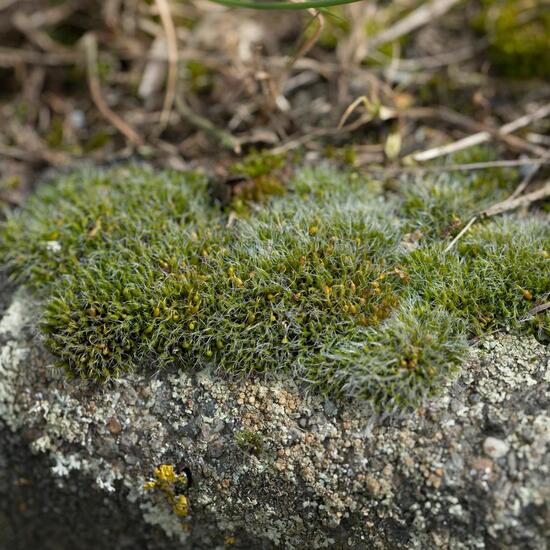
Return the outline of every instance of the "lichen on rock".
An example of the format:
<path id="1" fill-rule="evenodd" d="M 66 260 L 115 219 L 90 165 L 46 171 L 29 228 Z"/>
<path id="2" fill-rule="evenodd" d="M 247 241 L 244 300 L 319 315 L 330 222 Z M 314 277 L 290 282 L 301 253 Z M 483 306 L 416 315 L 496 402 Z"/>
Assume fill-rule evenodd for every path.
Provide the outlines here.
<path id="1" fill-rule="evenodd" d="M 486 338 L 471 352 L 457 379 L 445 382 L 438 397 L 428 399 L 420 410 L 390 419 L 376 418 L 368 408 L 341 406 L 312 393 L 304 394 L 296 383 L 287 379 L 232 382 L 206 370 L 194 375 L 184 370 L 165 369 L 153 377 L 146 372 L 124 373 L 110 385 L 97 388 L 90 381 L 68 380 L 55 367 L 33 334 L 33 303 L 28 294 L 18 293 L 4 318 L 0 336 L 5 347 L 16 353 L 0 356 L 0 394 L 9 398 L 0 409 L 0 423 L 8 423 L 39 454 L 50 458 L 49 476 L 59 484 L 70 485 L 86 495 L 95 488 L 116 499 L 103 501 L 113 522 L 137 512 L 143 523 L 155 525 L 184 548 L 222 548 L 228 539 L 238 548 L 449 548 L 466 549 L 490 547 L 538 549 L 544 547 L 548 528 L 550 425 L 548 410 L 550 374 L 550 351 L 531 336 L 521 338 L 504 334 Z M 171 484 L 183 470 L 190 483 L 186 489 L 190 515 L 181 519 L 161 493 L 144 488 L 160 465 L 170 465 L 165 476 Z M 256 433 L 263 443 L 261 453 L 244 452 L 238 442 L 241 433 Z M 138 522 L 125 530 L 125 545 L 141 546 L 145 532 Z M 0 482 L 0 513 L 12 501 Z M 499 441 L 501 452 L 493 453 L 489 437 Z M 61 505 L 51 494 L 49 503 L 54 509 Z M 168 542 L 158 548 L 176 548 Z M 33 508 L 33 498 L 25 506 Z M 97 527 L 90 521 L 90 532 Z M 128 547 L 117 543 L 112 548 Z"/>

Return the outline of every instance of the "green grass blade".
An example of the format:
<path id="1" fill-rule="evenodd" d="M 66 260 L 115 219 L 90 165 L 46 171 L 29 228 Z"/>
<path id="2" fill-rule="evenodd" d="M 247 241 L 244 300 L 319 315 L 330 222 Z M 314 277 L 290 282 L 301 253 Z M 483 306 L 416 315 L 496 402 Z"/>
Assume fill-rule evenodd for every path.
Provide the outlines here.
<path id="1" fill-rule="evenodd" d="M 212 0 L 213 2 L 230 7 L 264 10 L 300 10 L 312 8 L 325 8 L 340 5 L 355 3 L 363 0 L 305 0 L 307 1 L 297 3 L 285 1 L 268 1 L 266 2 L 250 0 Z"/>

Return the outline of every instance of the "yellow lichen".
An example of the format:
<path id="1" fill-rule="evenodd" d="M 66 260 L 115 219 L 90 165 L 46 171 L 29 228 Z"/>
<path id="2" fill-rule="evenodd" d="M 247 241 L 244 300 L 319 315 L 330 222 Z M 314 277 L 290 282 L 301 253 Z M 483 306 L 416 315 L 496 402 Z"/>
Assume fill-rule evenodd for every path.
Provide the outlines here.
<path id="1" fill-rule="evenodd" d="M 156 468 L 154 474 L 158 481 L 165 481 L 171 483 L 175 483 L 176 479 L 176 475 L 174 469 L 172 465 L 163 464 Z"/>
<path id="2" fill-rule="evenodd" d="M 173 506 L 173 510 L 175 514 L 181 517 L 186 517 L 189 513 L 189 507 L 188 498 L 184 495 L 178 495 L 175 499 Z"/>
<path id="3" fill-rule="evenodd" d="M 179 493 L 189 485 L 186 473 L 177 474 L 173 465 L 167 464 L 163 464 L 154 469 L 154 479 L 147 482 L 143 485 L 145 490 L 155 490 L 162 494 L 171 507 L 173 512 L 180 517 L 185 517 L 189 515 L 189 504 L 188 497 Z"/>

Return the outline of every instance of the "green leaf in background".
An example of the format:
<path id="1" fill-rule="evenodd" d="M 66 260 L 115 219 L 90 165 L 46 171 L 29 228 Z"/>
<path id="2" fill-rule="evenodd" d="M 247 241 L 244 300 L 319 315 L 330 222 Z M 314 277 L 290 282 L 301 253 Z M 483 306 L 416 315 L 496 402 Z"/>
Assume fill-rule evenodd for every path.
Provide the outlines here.
<path id="1" fill-rule="evenodd" d="M 339 5 L 355 3 L 362 0 L 307 0 L 303 2 L 276 1 L 274 2 L 270 1 L 238 0 L 211 0 L 214 2 L 223 5 L 231 7 L 264 10 L 300 10 L 312 8 L 325 8 Z"/>

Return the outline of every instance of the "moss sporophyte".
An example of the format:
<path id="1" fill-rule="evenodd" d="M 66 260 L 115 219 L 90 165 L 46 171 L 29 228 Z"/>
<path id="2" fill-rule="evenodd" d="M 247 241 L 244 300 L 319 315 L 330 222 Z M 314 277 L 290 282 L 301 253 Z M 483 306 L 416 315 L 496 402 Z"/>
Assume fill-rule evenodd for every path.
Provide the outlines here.
<path id="1" fill-rule="evenodd" d="M 42 186 L 22 210 L 9 214 L 2 227 L 1 247 L 4 264 L 17 279 L 33 288 L 44 309 L 40 326 L 47 345 L 71 375 L 105 381 L 129 369 L 153 369 L 174 364 L 189 369 L 215 367 L 221 375 L 288 374 L 333 397 L 371 402 L 384 410 L 414 406 L 438 390 L 459 364 L 470 336 L 508 328 L 533 331 L 540 340 L 549 338 L 548 313 L 529 314 L 535 307 L 548 301 L 550 289 L 550 231 L 547 217 L 535 211 L 526 219 L 514 214 L 477 222 L 448 252 L 446 246 L 473 213 L 507 196 L 518 182 L 515 172 L 498 170 L 469 173 L 448 173 L 388 186 L 350 171 L 305 167 L 284 184 L 284 192 L 264 199 L 262 204 L 241 203 L 238 215 L 219 207 L 211 197 L 208 180 L 196 174 L 160 173 L 129 165 L 109 170 L 88 170 L 61 178 L 56 184 Z M 487 158 L 488 152 L 476 151 L 477 158 Z"/>

